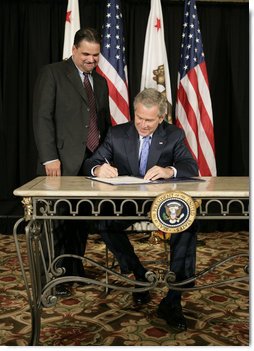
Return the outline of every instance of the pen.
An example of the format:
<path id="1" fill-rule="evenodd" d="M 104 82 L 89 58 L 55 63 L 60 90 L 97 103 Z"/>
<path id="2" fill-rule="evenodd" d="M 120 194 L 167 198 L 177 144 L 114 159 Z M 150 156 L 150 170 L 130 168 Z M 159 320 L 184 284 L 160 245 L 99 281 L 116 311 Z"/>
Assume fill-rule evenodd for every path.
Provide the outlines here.
<path id="1" fill-rule="evenodd" d="M 116 168 L 115 167 L 114 164 L 110 163 L 106 157 L 104 157 L 105 162 L 112 167 Z"/>

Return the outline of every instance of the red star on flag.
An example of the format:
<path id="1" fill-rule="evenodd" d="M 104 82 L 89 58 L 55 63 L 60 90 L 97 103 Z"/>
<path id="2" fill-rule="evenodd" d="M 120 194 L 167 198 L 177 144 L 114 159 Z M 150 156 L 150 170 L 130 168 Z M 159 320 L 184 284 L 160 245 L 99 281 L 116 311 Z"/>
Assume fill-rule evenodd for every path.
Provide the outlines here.
<path id="1" fill-rule="evenodd" d="M 157 18 L 156 24 L 155 27 L 157 28 L 157 32 L 161 27 L 161 23 L 160 19 Z"/>
<path id="2" fill-rule="evenodd" d="M 80 25 L 79 6 L 79 1 L 77 0 L 69 0 L 65 2 L 68 2 L 67 8 L 65 14 L 66 15 L 65 20 L 64 44 L 63 49 L 63 58 L 64 60 L 69 58 L 72 54 L 72 50 L 74 38 L 75 33 L 80 29 Z"/>
<path id="3" fill-rule="evenodd" d="M 71 15 L 71 12 L 73 11 L 67 11 L 66 14 L 66 22 L 72 23 L 71 22 L 71 17 L 70 19 Z"/>

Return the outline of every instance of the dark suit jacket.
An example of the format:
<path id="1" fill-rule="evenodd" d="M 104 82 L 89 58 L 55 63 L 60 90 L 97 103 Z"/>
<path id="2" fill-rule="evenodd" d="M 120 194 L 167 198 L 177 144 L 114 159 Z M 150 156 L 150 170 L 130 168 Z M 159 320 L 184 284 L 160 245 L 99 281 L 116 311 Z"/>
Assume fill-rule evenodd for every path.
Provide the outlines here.
<path id="1" fill-rule="evenodd" d="M 44 168 L 43 163 L 57 158 L 61 160 L 62 170 L 62 175 L 77 175 L 84 159 L 87 137 L 89 117 L 88 104 L 86 93 L 79 75 L 78 71 L 71 58 L 68 60 L 48 65 L 43 67 L 39 75 L 35 86 L 33 112 L 34 132 L 39 158 L 38 174 L 44 174 Z M 110 119 L 107 81 L 94 70 L 93 75 L 94 90 L 97 107 L 98 124 L 100 132 L 100 140 L 104 140 L 108 128 L 111 124 Z"/>
<path id="2" fill-rule="evenodd" d="M 100 147 L 93 155 L 93 156 L 85 161 L 85 167 L 86 175 L 91 175 L 91 171 L 94 166 L 105 163 L 105 158 L 114 165 L 118 170 L 119 175 L 128 175 L 139 176 L 139 137 L 133 121 L 110 128 L 104 142 Z M 196 162 L 184 143 L 185 135 L 182 129 L 163 121 L 156 130 L 153 135 L 148 158 L 147 170 L 156 165 L 163 167 L 174 166 L 177 171 L 177 177 L 198 176 L 198 168 Z"/>

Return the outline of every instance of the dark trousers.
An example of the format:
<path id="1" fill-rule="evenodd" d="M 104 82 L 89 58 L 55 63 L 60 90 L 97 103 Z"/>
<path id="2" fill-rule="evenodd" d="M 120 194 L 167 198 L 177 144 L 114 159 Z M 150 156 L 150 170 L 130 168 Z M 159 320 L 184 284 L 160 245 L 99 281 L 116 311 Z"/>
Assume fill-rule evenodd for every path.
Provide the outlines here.
<path id="1" fill-rule="evenodd" d="M 145 274 L 147 270 L 143 266 L 135 253 L 134 248 L 130 242 L 127 233 L 124 231 L 135 222 L 130 221 L 120 220 L 110 220 L 106 221 L 100 221 L 97 225 L 98 231 L 106 245 L 109 250 L 113 253 L 119 264 L 121 269 L 121 273 L 128 273 L 133 272 L 137 280 L 138 279 L 144 279 Z"/>
<path id="2" fill-rule="evenodd" d="M 79 220 L 52 220 L 54 254 L 55 257 L 64 254 L 69 254 L 83 256 L 85 252 L 88 234 L 91 230 L 91 224 L 85 221 Z M 60 266 L 65 268 L 65 275 L 73 275 L 84 276 L 85 274 L 82 261 L 74 258 L 64 258 L 59 264 Z M 63 216 L 65 215 L 69 215 L 69 208 L 68 204 L 61 201 L 57 207 L 57 215 Z M 41 238 L 41 242 L 45 258 L 46 264 L 48 264 L 49 260 L 47 249 L 47 245 L 44 228 L 43 228 Z M 83 163 L 77 176 L 84 176 L 84 172 L 83 169 L 85 160 L 93 154 L 90 151 L 86 150 Z M 43 285 L 45 282 L 45 272 L 43 272 L 44 268 L 42 267 L 41 279 Z M 86 209 L 82 208 L 79 214 L 86 214 Z M 70 200 L 72 206 L 75 206 L 77 200 Z"/>
<path id="3" fill-rule="evenodd" d="M 56 255 L 59 251 L 65 254 L 69 254 L 81 256 L 84 256 L 88 234 L 87 224 L 83 221 L 77 220 L 65 220 L 62 227 L 60 223 L 60 228 L 55 228 L 56 238 L 57 236 L 57 241 L 55 241 L 55 245 Z M 71 258 L 64 258 L 62 264 L 66 271 L 65 275 L 72 275 L 85 276 L 85 272 L 83 267 L 83 263 L 81 260 L 69 257 Z"/>
<path id="4" fill-rule="evenodd" d="M 98 228 L 102 237 L 108 248 L 115 256 L 120 266 L 123 273 L 129 271 L 133 272 L 137 279 L 143 279 L 146 271 L 135 253 L 134 249 L 129 240 L 127 235 L 124 230 L 134 223 L 131 221 L 117 221 L 101 221 Z M 196 220 L 189 229 L 181 233 L 172 234 L 170 240 L 170 270 L 176 274 L 176 281 L 181 281 L 191 277 L 195 274 L 196 260 L 196 250 L 197 232 L 198 226 Z M 168 303 L 173 304 L 180 301 L 182 293 L 178 291 L 169 290 L 165 298 Z"/>
<path id="5" fill-rule="evenodd" d="M 193 277 L 195 273 L 196 265 L 196 254 L 197 232 L 198 223 L 195 221 L 193 225 L 186 231 L 179 233 L 172 234 L 169 242 L 170 246 L 170 270 L 176 274 L 176 282 L 182 281 L 189 278 Z M 182 291 L 170 290 L 170 288 L 165 298 L 165 300 L 171 305 L 181 302 Z M 180 287 L 189 287 L 194 286 L 194 283 L 189 284 Z"/>
<path id="6" fill-rule="evenodd" d="M 46 232 L 44 224 L 42 225 L 41 243 L 43 254 L 47 269 L 50 261 L 49 256 L 48 247 L 50 248 L 50 252 L 54 253 L 54 257 L 65 254 L 69 254 L 81 256 L 84 256 L 89 229 L 87 224 L 85 221 L 77 220 L 51 220 L 51 224 L 47 223 L 48 239 L 46 237 Z M 73 275 L 84 276 L 85 272 L 83 267 L 83 263 L 80 259 L 76 259 L 71 257 L 67 257 L 57 261 L 57 266 L 65 268 L 65 272 L 64 275 Z M 57 210 L 57 215 L 68 215 L 68 206 L 64 203 L 59 203 Z M 43 286 L 46 282 L 46 276 L 43 263 L 41 266 L 41 280 Z M 51 230 L 53 236 L 51 236 Z"/>

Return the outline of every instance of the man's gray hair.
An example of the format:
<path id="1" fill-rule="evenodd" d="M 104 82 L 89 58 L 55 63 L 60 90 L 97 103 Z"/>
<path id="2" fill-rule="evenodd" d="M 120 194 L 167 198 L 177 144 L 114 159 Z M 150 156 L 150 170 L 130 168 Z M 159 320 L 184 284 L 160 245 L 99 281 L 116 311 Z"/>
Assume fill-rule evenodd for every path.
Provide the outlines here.
<path id="1" fill-rule="evenodd" d="M 145 89 L 139 93 L 137 95 L 134 100 L 134 112 L 136 109 L 136 107 L 138 103 L 140 103 L 145 106 L 145 107 L 150 108 L 153 106 L 157 105 L 159 109 L 159 111 L 158 115 L 161 116 L 165 116 L 167 112 L 167 100 L 165 96 L 154 88 L 147 88 Z"/>

